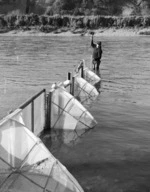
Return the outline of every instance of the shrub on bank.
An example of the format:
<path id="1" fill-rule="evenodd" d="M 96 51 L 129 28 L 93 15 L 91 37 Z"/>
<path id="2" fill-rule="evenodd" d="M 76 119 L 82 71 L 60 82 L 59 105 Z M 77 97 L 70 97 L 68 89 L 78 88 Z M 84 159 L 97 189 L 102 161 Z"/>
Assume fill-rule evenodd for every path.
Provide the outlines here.
<path id="1" fill-rule="evenodd" d="M 65 27 L 77 29 L 75 28 L 97 29 L 100 28 L 117 27 L 118 28 L 127 27 L 131 28 L 136 27 L 149 27 L 150 25 L 150 16 L 144 16 L 146 17 L 138 16 L 127 17 L 99 16 L 101 15 L 93 16 L 80 16 L 60 15 L 55 15 L 51 16 L 43 15 L 32 14 L 28 15 L 19 15 L 11 14 L 13 15 L 1 16 L 0 17 L 0 28 L 6 27 L 6 26 L 10 29 L 15 29 L 24 27 L 43 26 L 41 27 L 46 26 L 47 29 L 49 25 L 50 30 L 51 29 L 56 27 L 58 28 Z"/>
<path id="2" fill-rule="evenodd" d="M 150 26 L 150 16 L 148 17 L 143 17 L 143 19 L 144 25 L 142 26 L 146 27 Z"/>
<path id="3" fill-rule="evenodd" d="M 0 28 L 6 27 L 7 25 L 7 23 L 5 19 L 1 16 L 0 19 Z"/>

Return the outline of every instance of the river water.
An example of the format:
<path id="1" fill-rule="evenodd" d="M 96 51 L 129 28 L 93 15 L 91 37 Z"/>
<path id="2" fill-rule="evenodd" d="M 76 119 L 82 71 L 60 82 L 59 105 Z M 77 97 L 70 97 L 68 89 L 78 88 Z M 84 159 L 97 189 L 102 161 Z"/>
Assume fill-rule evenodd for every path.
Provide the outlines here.
<path id="1" fill-rule="evenodd" d="M 96 40 L 102 40 L 103 56 L 99 74 L 102 80 L 99 86 L 100 95 L 98 97 L 89 108 L 89 110 L 98 122 L 98 125 L 92 130 L 86 134 L 74 146 L 62 144 L 53 153 L 69 170 L 77 179 L 85 191 L 96 192 L 102 191 L 113 192 L 131 191 L 146 192 L 150 190 L 150 96 L 150 38 L 145 36 L 136 37 L 95 37 Z M 91 54 L 90 41 L 90 37 L 60 37 L 38 36 L 33 37 L 25 36 L 0 36 L 0 118 L 4 117 L 11 109 L 13 110 L 36 93 L 45 87 L 48 91 L 52 83 L 66 80 L 67 76 L 67 72 L 71 72 L 81 59 L 85 59 L 87 66 L 90 67 Z"/>

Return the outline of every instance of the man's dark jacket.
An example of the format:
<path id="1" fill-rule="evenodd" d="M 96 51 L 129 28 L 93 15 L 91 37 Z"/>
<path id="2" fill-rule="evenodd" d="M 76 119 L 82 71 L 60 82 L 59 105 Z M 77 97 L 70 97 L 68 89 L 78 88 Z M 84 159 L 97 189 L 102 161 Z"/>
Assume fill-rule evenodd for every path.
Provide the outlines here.
<path id="1" fill-rule="evenodd" d="M 95 43 L 93 42 L 93 38 L 91 41 L 91 46 L 93 47 L 93 51 L 92 58 L 95 59 L 101 59 L 102 55 L 101 43 L 97 49 L 97 47 Z"/>

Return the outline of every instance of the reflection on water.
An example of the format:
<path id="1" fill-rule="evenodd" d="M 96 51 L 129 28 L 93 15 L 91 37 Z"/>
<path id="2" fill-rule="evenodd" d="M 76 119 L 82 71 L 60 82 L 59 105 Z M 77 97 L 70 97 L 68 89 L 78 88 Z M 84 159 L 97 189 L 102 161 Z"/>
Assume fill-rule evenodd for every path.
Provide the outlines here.
<path id="1" fill-rule="evenodd" d="M 66 165 L 69 170 L 77 179 L 86 191 L 95 192 L 103 191 L 116 192 L 126 191 L 147 192 L 150 188 L 149 178 L 150 170 L 150 129 L 149 131 L 150 120 L 150 53 L 149 49 L 150 45 L 150 37 L 98 37 L 102 41 L 103 55 L 100 70 L 101 83 L 97 84 L 100 94 L 96 100 L 88 108 L 99 124 L 94 129 L 89 132 L 73 146 L 67 145 L 61 143 L 53 153 L 60 161 Z M 66 80 L 67 72 L 72 72 L 74 65 L 77 65 L 81 59 L 85 59 L 86 64 L 90 67 L 91 56 L 90 37 L 0 37 L 0 56 L 1 60 L 0 67 L 0 101 L 1 105 L 0 116 L 3 117 L 10 108 L 14 108 L 44 87 L 48 90 L 53 82 Z"/>
<path id="2" fill-rule="evenodd" d="M 99 82 L 95 84 L 96 89 L 99 91 L 100 94 L 101 90 L 102 81 L 99 81 Z M 101 71 L 99 70 L 95 70 L 95 74 L 99 76 L 101 79 Z"/>

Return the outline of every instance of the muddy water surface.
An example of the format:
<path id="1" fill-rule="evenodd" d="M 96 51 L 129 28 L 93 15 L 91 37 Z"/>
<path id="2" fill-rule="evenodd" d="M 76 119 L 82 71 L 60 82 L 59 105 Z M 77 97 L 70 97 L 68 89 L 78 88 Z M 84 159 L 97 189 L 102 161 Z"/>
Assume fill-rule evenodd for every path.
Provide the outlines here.
<path id="1" fill-rule="evenodd" d="M 90 105 L 89 110 L 98 122 L 97 126 L 92 130 L 86 134 L 74 145 L 69 145 L 61 144 L 57 145 L 57 150 L 53 150 L 53 154 L 62 162 L 77 179 L 82 186 L 86 191 L 95 192 L 103 191 L 110 192 L 134 191 L 135 192 L 148 192 L 150 189 L 150 98 L 150 39 L 147 37 L 96 37 L 96 39 L 102 40 L 103 50 L 103 57 L 99 74 L 103 78 L 99 85 L 100 94 L 96 101 Z M 72 72 L 75 65 L 79 63 L 80 59 L 84 59 L 90 68 L 90 57 L 91 51 L 89 37 L 4 37 L 0 36 L 0 107 L 0 118 L 4 117 L 10 109 L 14 109 L 21 104 L 31 96 L 44 88 L 48 90 L 53 82 L 58 81 L 62 81 L 66 79 L 68 71 Z"/>

